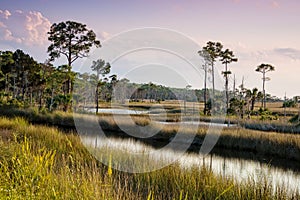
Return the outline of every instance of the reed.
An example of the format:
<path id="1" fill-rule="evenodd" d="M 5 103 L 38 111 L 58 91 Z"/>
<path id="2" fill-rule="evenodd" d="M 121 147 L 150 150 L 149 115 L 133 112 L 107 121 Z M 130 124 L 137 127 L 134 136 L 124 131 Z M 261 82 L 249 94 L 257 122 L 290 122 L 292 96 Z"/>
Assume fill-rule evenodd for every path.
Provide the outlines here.
<path id="1" fill-rule="evenodd" d="M 285 187 L 277 188 L 272 188 L 271 184 L 265 178 L 259 182 L 255 182 L 250 178 L 242 183 L 237 183 L 234 179 L 227 178 L 214 174 L 205 167 L 194 166 L 190 168 L 182 168 L 176 163 L 162 169 L 146 173 L 134 174 L 118 171 L 103 165 L 90 154 L 81 143 L 80 138 L 75 134 L 64 134 L 54 128 L 36 125 L 32 125 L 25 120 L 20 118 L 10 119 L 0 117 L 0 199 L 160 199 L 280 199 L 300 199 L 299 193 L 288 193 Z M 109 159 L 114 162 L 114 153 Z"/>

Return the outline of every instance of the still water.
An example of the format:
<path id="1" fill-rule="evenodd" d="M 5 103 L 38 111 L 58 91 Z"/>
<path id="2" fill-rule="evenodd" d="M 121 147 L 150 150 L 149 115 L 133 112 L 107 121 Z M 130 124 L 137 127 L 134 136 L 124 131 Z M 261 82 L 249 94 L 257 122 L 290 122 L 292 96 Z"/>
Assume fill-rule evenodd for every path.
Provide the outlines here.
<path id="1" fill-rule="evenodd" d="M 146 114 L 150 112 L 148 111 L 135 110 L 127 109 L 120 109 L 112 108 L 114 109 L 110 108 L 100 108 L 102 109 L 98 109 L 98 113 L 111 114 L 121 114 L 125 115 L 134 114 Z M 89 112 L 94 113 L 96 112 L 96 109 L 95 108 L 91 108 L 86 110 Z"/>
<path id="2" fill-rule="evenodd" d="M 153 114 L 149 111 L 141 110 L 128 109 L 108 108 L 100 108 L 102 109 L 98 109 L 98 113 L 108 114 L 127 115 L 139 115 L 148 114 L 155 115 L 157 114 Z M 156 121 L 155 123 L 163 124 L 168 125 L 176 125 L 180 124 L 187 125 L 192 125 L 207 126 L 214 125 L 212 126 L 229 127 L 235 127 L 238 125 L 233 124 L 217 123 L 212 123 L 197 121 L 190 121 L 174 122 L 170 122 Z M 90 108 L 86 110 L 91 113 L 95 113 L 96 111 L 96 109 L 94 108 Z"/>
<path id="3" fill-rule="evenodd" d="M 223 157 L 218 155 L 213 154 L 204 156 L 196 153 L 181 153 L 168 149 L 164 149 L 162 152 L 149 146 L 131 139 L 102 138 L 93 136 L 81 136 L 82 141 L 85 146 L 100 150 L 104 147 L 116 152 L 120 151 L 129 154 L 135 154 L 139 153 L 144 154 L 150 152 L 156 152 L 152 155 L 152 159 L 163 162 L 166 160 L 179 163 L 182 168 L 199 167 L 205 166 L 211 169 L 216 174 L 222 175 L 224 177 L 229 177 L 234 179 L 238 182 L 244 182 L 250 180 L 258 183 L 267 180 L 274 188 L 283 186 L 285 188 L 291 193 L 296 191 L 300 191 L 300 171 L 286 168 L 272 166 L 272 165 L 253 160 L 238 158 Z M 288 160 L 283 162 L 289 162 Z"/>

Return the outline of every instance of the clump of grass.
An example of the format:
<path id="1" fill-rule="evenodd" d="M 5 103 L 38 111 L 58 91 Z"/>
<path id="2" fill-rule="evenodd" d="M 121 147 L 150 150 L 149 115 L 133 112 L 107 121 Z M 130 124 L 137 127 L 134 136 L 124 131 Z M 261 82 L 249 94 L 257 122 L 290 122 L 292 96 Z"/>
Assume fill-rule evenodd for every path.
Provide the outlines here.
<path id="1" fill-rule="evenodd" d="M 13 199 L 20 197 L 31 199 L 41 195 L 48 198 L 54 195 L 53 191 L 44 190 L 51 181 L 53 171 L 52 171 L 55 155 L 55 151 L 45 151 L 45 149 L 40 149 L 38 155 L 32 155 L 31 146 L 26 137 L 23 142 L 19 144 L 19 151 L 14 152 L 14 154 L 11 159 L 5 160 L 0 163 L 2 178 L 1 176 L 2 194 L 5 193 Z"/>
<path id="2" fill-rule="evenodd" d="M 234 129 L 224 129 L 218 141 L 217 146 L 229 149 L 243 150 L 252 151 L 262 155 L 269 155 L 296 160 L 300 160 L 300 135 L 294 134 L 282 134 L 274 132 L 264 132 L 238 128 Z"/>
<path id="3" fill-rule="evenodd" d="M 20 125 L 27 125 L 27 122 L 22 118 L 18 118 L 20 117 L 13 119 L 15 120 L 11 120 L 7 118 L 3 117 L 1 117 L 0 120 L 1 121 L 0 125 L 0 129 L 11 129 L 15 127 L 16 127 L 16 123 L 18 123 Z"/>
<path id="4" fill-rule="evenodd" d="M 89 154 L 81 144 L 79 138 L 74 135 L 66 135 L 62 134 L 55 129 L 41 126 L 34 126 L 27 123 L 27 126 L 23 126 L 17 123 L 21 120 L 18 119 L 14 120 L 9 120 L 12 122 L 10 134 L 14 135 L 15 141 L 1 141 L 0 152 L 7 155 L 0 158 L 0 199 L 5 199 L 7 198 L 14 199 L 82 199 L 100 197 L 107 199 L 111 198 L 107 193 L 104 186 L 106 183 L 103 178 L 103 174 L 102 169 L 98 167 L 99 163 Z M 5 121 L 8 119 L 0 119 L 0 123 Z"/>
<path id="5" fill-rule="evenodd" d="M 250 120 L 240 121 L 241 126 L 246 127 L 244 128 L 250 129 L 264 131 L 270 132 L 287 133 L 292 133 L 296 134 L 300 133 L 300 127 L 286 120 L 279 120 L 273 121 L 275 120 L 270 120 L 262 121 L 258 119 L 252 119 Z"/>

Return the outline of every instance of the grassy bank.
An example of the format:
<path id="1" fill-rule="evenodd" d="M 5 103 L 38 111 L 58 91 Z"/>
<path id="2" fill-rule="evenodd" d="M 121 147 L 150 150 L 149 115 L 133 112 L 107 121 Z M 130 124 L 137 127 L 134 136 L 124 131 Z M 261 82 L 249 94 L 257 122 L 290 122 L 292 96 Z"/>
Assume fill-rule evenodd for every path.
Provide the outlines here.
<path id="1" fill-rule="evenodd" d="M 291 124 L 288 119 L 272 120 L 260 120 L 256 117 L 252 117 L 252 119 L 239 119 L 236 117 L 232 116 L 224 118 L 225 117 L 217 117 L 189 115 L 184 115 L 176 113 L 167 113 L 166 116 L 156 115 L 152 115 L 151 118 L 157 121 L 161 121 L 174 122 L 199 120 L 203 122 L 207 122 L 226 123 L 238 124 L 243 127 L 249 129 L 263 131 L 271 132 L 288 133 L 300 133 L 300 125 Z M 74 127 L 73 113 L 67 113 L 60 111 L 56 111 L 51 113 L 47 112 L 39 112 L 38 109 L 33 108 L 23 109 L 14 108 L 6 107 L 0 107 L 0 115 L 7 117 L 22 117 L 33 123 L 40 124 L 54 125 L 57 126 L 70 127 L 70 128 Z M 139 121 L 145 121 L 145 119 L 150 119 L 149 115 L 145 114 L 137 115 L 132 114 L 131 117 L 135 117 Z M 112 114 L 99 114 L 100 117 L 112 116 Z"/>
<path id="2" fill-rule="evenodd" d="M 285 188 L 273 188 L 264 178 L 260 183 L 256 183 L 250 178 L 240 185 L 233 180 L 224 178 L 211 172 L 205 168 L 181 169 L 175 164 L 154 172 L 139 174 L 132 174 L 116 171 L 106 167 L 90 156 L 80 142 L 79 137 L 75 135 L 71 134 L 66 135 L 53 128 L 28 124 L 25 120 L 18 118 L 12 119 L 0 118 L 0 199 L 290 199 L 300 199 L 299 194 L 287 194 Z M 275 189 L 275 193 L 271 192 Z"/>
<path id="3" fill-rule="evenodd" d="M 216 145 L 216 147 L 242 151 L 248 151 L 262 155 L 267 155 L 273 157 L 292 159 L 300 162 L 300 134 L 284 133 L 280 133 L 269 131 L 267 132 L 251 130 L 237 127 L 238 128 L 225 128 L 223 129 Z M 40 113 L 34 110 L 2 109 L 1 114 L 10 117 L 21 116 L 36 124 L 43 124 L 52 125 L 75 130 L 75 126 L 72 113 L 57 112 L 51 113 Z M 173 124 L 171 125 L 166 125 L 162 128 L 155 126 L 150 126 L 150 129 L 161 129 L 156 135 L 141 140 L 149 144 L 162 146 L 168 143 L 176 134 L 179 127 Z M 127 133 L 121 130 L 111 115 L 99 115 L 98 119 L 102 129 L 107 132 L 108 135 L 124 137 L 130 137 Z M 201 126 L 196 133 L 197 134 L 190 148 L 191 151 L 198 151 L 207 132 L 207 126 Z M 147 125 L 152 122 L 148 116 L 137 116 L 132 116 L 132 118 L 136 124 L 143 126 Z M 139 130 L 128 123 L 128 118 L 122 119 L 120 115 L 120 123 L 129 130 L 135 131 Z M 187 126 L 182 133 L 187 135 L 195 132 L 195 130 L 189 126 Z M 89 119 L 85 119 L 84 115 L 76 115 L 75 118 L 79 121 L 87 120 L 85 124 L 89 124 Z M 261 126 L 271 126 L 270 124 L 256 121 L 255 122 Z M 284 126 L 284 122 L 278 122 L 278 124 Z M 218 134 L 218 132 L 214 133 L 213 130 L 211 134 Z"/>
<path id="4" fill-rule="evenodd" d="M 219 138 L 215 146 L 224 149 L 252 152 L 260 155 L 264 155 L 279 158 L 292 159 L 300 162 L 300 134 L 285 134 L 274 132 L 266 132 L 251 130 L 237 127 L 235 128 L 211 129 L 209 133 Z M 204 126 L 194 127 L 190 125 L 182 125 L 181 129 L 178 125 L 161 125 L 153 124 L 148 127 L 151 133 L 159 130 L 156 135 L 146 138 L 141 138 L 139 140 L 157 147 L 161 147 L 169 143 L 175 136 L 180 129 L 180 134 L 185 134 L 189 138 L 194 137 L 189 150 L 198 152 L 207 133 L 209 126 Z M 129 135 L 140 130 L 128 123 L 128 118 L 124 117 L 124 120 L 121 116 L 117 124 L 113 118 L 109 116 L 99 117 L 99 122 L 103 130 L 109 135 L 123 137 L 127 138 L 132 136 Z M 133 117 L 135 123 L 141 125 L 147 125 L 150 123 L 149 119 L 141 117 Z M 89 124 L 89 119 L 82 118 L 81 120 L 87 120 L 81 124 Z M 119 128 L 119 124 L 127 130 L 127 132 Z M 182 143 L 186 142 L 185 138 L 183 138 Z M 89 131 L 91 132 L 98 133 L 97 131 Z M 193 134 L 196 134 L 195 138 Z"/>
<path id="5" fill-rule="evenodd" d="M 295 123 L 296 124 L 292 124 L 287 120 L 283 120 L 283 119 L 275 121 L 269 121 L 263 122 L 260 120 L 256 119 L 252 119 L 250 120 L 245 120 L 239 123 L 243 126 L 243 127 L 248 129 L 264 131 L 271 132 L 286 133 L 299 134 L 300 132 L 300 125 Z"/>

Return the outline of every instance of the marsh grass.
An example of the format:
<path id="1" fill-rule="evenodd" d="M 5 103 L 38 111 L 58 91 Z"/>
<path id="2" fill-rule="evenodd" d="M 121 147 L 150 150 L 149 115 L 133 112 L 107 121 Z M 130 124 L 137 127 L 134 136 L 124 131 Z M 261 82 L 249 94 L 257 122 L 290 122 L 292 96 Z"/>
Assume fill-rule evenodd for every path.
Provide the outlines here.
<path id="1" fill-rule="evenodd" d="M 56 129 L 46 127 L 29 125 L 25 120 L 18 118 L 11 120 L 1 117 L 0 121 L 1 137 L 3 130 L 9 131 L 12 136 L 13 140 L 1 140 L 1 150 L 0 171 L 0 199 L 87 199 L 94 196 L 98 189 L 94 188 L 102 185 L 102 175 L 95 162 L 92 158 L 81 145 L 80 141 L 77 136 L 71 135 L 66 135 L 59 133 Z M 101 194 L 106 195 L 106 193 Z"/>
<path id="2" fill-rule="evenodd" d="M 281 118 L 278 120 L 274 121 L 272 120 L 262 121 L 258 119 L 243 120 L 238 122 L 241 126 L 247 129 L 257 130 L 261 131 L 272 132 L 285 133 L 298 134 L 300 133 L 300 127 L 295 124 L 289 122 L 289 121 L 290 120 Z"/>
<path id="3" fill-rule="evenodd" d="M 56 129 L 43 126 L 33 125 L 20 118 L 12 119 L 0 118 L 0 150 L 1 154 L 0 161 L 0 199 L 157 199 L 161 200 L 166 199 L 300 199 L 299 193 L 288 194 L 286 188 L 272 188 L 271 184 L 264 180 L 260 182 L 255 182 L 251 179 L 242 183 L 238 183 L 231 179 L 222 177 L 214 174 L 206 168 L 196 166 L 186 169 L 181 167 L 176 163 L 162 169 L 146 173 L 134 174 L 118 171 L 103 165 L 90 155 L 81 143 L 79 137 L 74 134 L 63 134 Z M 7 134 L 11 134 L 11 139 L 7 141 Z M 3 139 L 3 131 L 5 131 L 5 136 Z M 110 159 L 114 161 L 113 155 Z"/>
<path id="4" fill-rule="evenodd" d="M 300 135 L 294 133 L 300 130 L 300 126 L 297 127 L 290 124 L 285 120 L 272 121 L 268 122 L 255 119 L 251 119 L 238 122 L 243 126 L 247 127 L 251 126 L 252 129 L 258 129 L 257 131 L 243 128 L 223 128 L 221 135 L 216 145 L 217 147 L 235 150 L 249 151 L 263 155 L 273 156 L 300 161 Z M 22 110 L 14 109 L 1 109 L 1 114 L 9 117 L 22 116 L 31 122 L 39 124 L 47 124 L 75 130 L 74 118 L 80 121 L 87 120 L 87 125 L 89 122 L 88 115 L 76 114 L 60 112 L 46 113 L 40 113 L 33 109 Z M 147 126 L 147 128 L 160 131 L 154 136 L 144 140 L 146 143 L 155 143 L 163 145 L 171 140 L 178 131 L 178 125 L 166 125 L 162 126 L 152 123 L 154 119 L 158 122 L 161 116 L 155 116 L 151 118 L 147 115 L 143 116 L 135 115 L 130 115 L 136 126 L 134 126 L 128 122 L 128 118 L 119 116 L 120 120 L 117 122 L 119 123 L 128 130 L 133 129 L 137 132 L 136 125 L 143 127 Z M 112 135 L 124 137 L 128 137 L 127 132 L 122 131 L 112 115 L 91 116 L 97 120 L 98 120 L 97 125 L 99 123 L 102 129 Z M 196 137 L 190 150 L 198 150 L 197 146 L 200 146 L 207 132 L 209 126 L 200 126 L 197 132 Z M 14 125 L 10 120 L 6 119 L 0 126 L 6 129 L 8 129 Z M 183 134 L 191 134 L 196 131 L 191 127 L 187 126 L 180 132 Z M 217 121 L 221 119 L 215 118 L 201 117 L 201 121 Z M 193 120 L 194 116 L 184 116 L 185 120 Z M 19 124 L 26 123 L 17 118 Z M 11 140 L 10 136 L 6 133 L 6 138 Z M 279 133 L 277 132 L 283 130 L 288 133 Z M 169 115 L 170 119 L 174 118 L 175 115 Z M 233 117 L 232 121 L 237 123 Z M 261 129 L 269 131 L 258 131 Z"/>
<path id="5" fill-rule="evenodd" d="M 221 130 L 220 136 L 219 133 L 219 129 L 212 128 L 209 133 L 210 134 L 218 136 L 219 138 L 217 142 L 216 147 L 234 150 L 252 152 L 262 155 L 266 155 L 281 158 L 291 159 L 300 161 L 300 134 L 269 132 L 271 131 L 266 132 L 246 129 L 239 127 L 232 127 L 228 128 L 226 127 Z M 193 138 L 195 138 L 190 149 L 192 150 L 195 146 L 195 151 L 199 150 L 197 147 L 201 146 L 202 142 L 207 134 L 210 126 L 199 126 L 166 124 L 151 123 L 147 118 L 135 116 L 134 120 L 138 125 L 149 126 L 149 130 L 159 131 L 156 135 L 142 140 L 148 143 L 164 142 L 167 143 L 177 134 L 184 134 Z M 120 129 L 119 126 L 126 127 L 127 132 L 139 130 L 136 127 L 131 125 L 126 117 L 118 121 L 119 125 L 114 121 L 113 117 L 107 116 L 103 117 L 99 117 L 99 122 L 101 127 L 104 131 L 108 131 L 110 135 L 114 136 L 129 137 L 127 133 Z M 183 143 L 187 141 L 182 141 Z"/>

